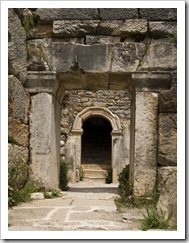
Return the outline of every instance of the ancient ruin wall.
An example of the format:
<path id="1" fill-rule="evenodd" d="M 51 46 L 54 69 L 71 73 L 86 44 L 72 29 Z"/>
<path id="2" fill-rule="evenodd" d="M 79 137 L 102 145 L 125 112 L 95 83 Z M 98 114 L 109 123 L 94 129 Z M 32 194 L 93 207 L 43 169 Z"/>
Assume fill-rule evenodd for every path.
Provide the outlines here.
<path id="1" fill-rule="evenodd" d="M 24 9 L 9 9 L 9 121 L 9 166 L 18 157 L 20 162 L 23 157 L 25 162 L 30 161 L 29 154 L 29 114 L 30 94 L 26 92 L 23 86 L 28 87 L 27 71 L 72 71 L 68 75 L 67 83 L 65 83 L 66 89 L 74 87 L 70 80 L 74 80 L 77 75 L 81 76 L 77 83 L 79 84 L 77 89 L 87 82 L 85 72 L 90 65 L 83 61 L 82 57 L 94 50 L 91 60 L 96 59 L 96 51 L 100 49 L 99 54 L 106 56 L 103 63 L 97 63 L 103 68 L 97 72 L 113 72 L 117 70 L 130 73 L 138 71 L 152 72 L 170 73 L 170 78 L 168 83 L 167 80 L 161 81 L 146 80 L 141 78 L 135 81 L 135 85 L 136 91 L 143 92 L 151 90 L 158 92 L 158 108 L 157 129 L 158 131 L 157 142 L 158 181 L 159 189 L 162 194 L 161 200 L 158 205 L 162 206 L 163 200 L 166 206 L 170 204 L 169 195 L 164 192 L 169 191 L 166 184 L 166 191 L 162 182 L 161 181 L 171 175 L 175 171 L 177 163 L 176 152 L 176 94 L 177 90 L 176 57 L 176 27 L 177 16 L 176 9 L 134 9 Z M 109 86 L 121 89 L 124 87 L 121 79 L 118 81 L 110 81 Z M 27 163 L 22 172 L 24 178 L 21 185 L 26 182 L 28 173 Z M 66 61 L 61 64 L 60 60 L 66 54 Z M 75 47 L 77 50 L 77 63 L 73 57 L 75 54 Z M 105 80 L 110 77 L 106 75 L 99 76 Z M 84 53 L 83 49 L 88 46 L 88 52 Z M 70 91 L 70 97 L 77 91 Z M 80 102 L 81 106 L 84 106 L 84 102 Z M 94 77 L 94 81 L 99 80 Z"/>

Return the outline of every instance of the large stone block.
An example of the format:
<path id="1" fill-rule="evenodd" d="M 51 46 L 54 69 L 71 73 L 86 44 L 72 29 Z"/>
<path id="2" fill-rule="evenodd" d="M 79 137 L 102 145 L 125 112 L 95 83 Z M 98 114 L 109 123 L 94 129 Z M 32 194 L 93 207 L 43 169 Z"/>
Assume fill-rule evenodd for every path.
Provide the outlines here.
<path id="1" fill-rule="evenodd" d="M 39 188 L 46 188 L 46 189 L 58 187 L 59 185 L 59 175 L 58 177 L 59 169 L 60 143 L 60 140 L 56 140 L 61 137 L 59 135 L 60 129 L 60 124 L 57 122 L 60 121 L 58 104 L 52 94 L 43 93 L 39 93 L 32 96 L 31 99 L 30 125 L 30 159 L 31 159 L 29 176 L 31 181 Z"/>
<path id="2" fill-rule="evenodd" d="M 106 73 L 85 73 L 87 74 L 83 74 L 82 77 L 83 88 L 87 90 L 87 89 L 92 90 L 107 90 L 108 88 L 108 74 Z"/>
<path id="3" fill-rule="evenodd" d="M 173 166 L 167 166 L 165 167 L 159 167 L 158 170 L 158 190 L 160 194 L 157 204 L 157 209 L 159 213 L 161 213 L 161 209 L 166 215 L 167 216 L 172 213 L 172 222 L 176 223 L 177 221 L 177 167 Z"/>
<path id="4" fill-rule="evenodd" d="M 70 43 L 63 43 L 55 42 L 53 43 L 52 44 L 53 55 L 52 58 L 52 70 L 59 72 L 77 71 L 78 67 L 77 61 L 76 50 L 75 45 Z"/>
<path id="5" fill-rule="evenodd" d="M 10 144 L 9 142 L 8 147 L 8 161 L 9 175 L 11 178 L 11 180 L 15 187 L 20 188 L 22 188 L 25 184 L 28 178 L 28 166 L 27 161 L 28 163 L 29 153 L 28 148 L 23 148 L 25 147 L 14 145 L 16 144 Z"/>
<path id="6" fill-rule="evenodd" d="M 149 29 L 151 37 L 160 37 L 158 38 L 165 37 L 176 36 L 177 32 L 177 23 L 175 22 L 149 22 Z"/>
<path id="7" fill-rule="evenodd" d="M 37 16 L 38 16 L 40 22 L 46 22 L 44 23 L 52 22 L 55 20 L 87 20 L 98 19 L 98 9 L 96 8 L 39 8 L 33 13 Z"/>
<path id="8" fill-rule="evenodd" d="M 79 37 L 89 35 L 95 35 L 97 27 L 100 21 L 96 20 L 61 20 L 57 21 L 54 21 L 53 24 L 53 32 L 55 36 L 64 37 Z"/>
<path id="9" fill-rule="evenodd" d="M 138 18 L 138 9 L 136 8 L 101 8 L 103 9 L 99 9 L 100 13 L 100 19 L 108 19 L 106 20 L 111 19 L 109 20 L 114 19 L 133 19 Z"/>
<path id="10" fill-rule="evenodd" d="M 28 131 L 28 125 L 23 124 L 20 122 L 19 122 L 13 118 L 8 118 L 8 133 L 9 139 L 14 141 L 16 144 L 24 147 L 28 147 L 29 132 Z"/>
<path id="11" fill-rule="evenodd" d="M 26 92 L 25 91 L 21 83 L 15 76 L 11 75 L 9 75 L 8 84 L 8 89 L 9 107 L 9 116 L 11 116 L 19 120 L 24 123 L 27 123 L 28 121 L 28 114 L 29 110 L 30 98 L 29 94 Z"/>
<path id="12" fill-rule="evenodd" d="M 142 92 L 136 92 L 136 107 L 135 130 L 135 150 L 134 173 L 134 193 L 138 196 L 151 195 L 153 189 L 156 182 L 156 177 L 157 155 L 157 122 L 158 100 L 158 93 Z"/>
<path id="13" fill-rule="evenodd" d="M 169 90 L 171 81 L 170 74 L 169 72 L 164 72 L 160 71 L 156 72 L 140 72 L 140 71 L 132 74 L 132 80 L 135 87 L 135 90 L 140 92 L 144 91 L 159 92 L 162 90 Z"/>
<path id="14" fill-rule="evenodd" d="M 110 68 L 111 56 L 111 54 L 112 50 L 110 45 L 106 45 L 100 44 L 102 45 L 93 45 L 89 46 L 83 45 L 77 45 L 76 48 L 77 56 L 78 60 L 79 68 L 85 71 L 86 72 L 98 72 L 96 73 L 103 72 L 108 72 Z"/>
<path id="15" fill-rule="evenodd" d="M 140 18 L 144 18 L 150 20 L 177 20 L 177 9 L 175 8 L 140 8 L 139 11 L 139 16 Z"/>
<path id="16" fill-rule="evenodd" d="M 86 36 L 86 43 L 87 45 L 102 44 L 106 44 L 120 42 L 121 38 L 120 37 L 108 36 Z"/>
<path id="17" fill-rule="evenodd" d="M 176 113 L 177 111 L 177 88 L 175 86 L 170 89 L 171 90 L 165 91 L 161 91 L 159 94 L 159 112 L 162 113 Z"/>
<path id="18" fill-rule="evenodd" d="M 172 165 L 172 166 L 177 164 L 177 115 L 175 114 L 170 114 L 166 113 L 162 114 L 163 113 L 159 114 L 159 142 L 158 163 L 161 165 Z"/>
<path id="19" fill-rule="evenodd" d="M 51 41 L 52 43 L 51 39 L 38 39 L 36 40 L 29 40 L 27 43 L 27 57 L 28 61 L 27 70 L 30 71 L 48 71 L 53 70 L 52 63 L 52 57 L 53 51 Z"/>
<path id="20" fill-rule="evenodd" d="M 44 187 L 44 184 L 49 183 L 50 177 L 51 167 L 49 161 L 49 157 L 51 149 L 51 139 L 50 135 L 51 131 L 51 125 L 52 105 L 53 99 L 52 95 L 43 93 L 38 94 L 31 97 L 31 101 L 30 124 L 30 147 L 31 151 L 30 155 L 31 157 L 30 172 L 30 179 L 35 182 L 36 185 L 40 187 L 40 186 Z"/>
<path id="21" fill-rule="evenodd" d="M 123 24 L 120 26 L 118 31 L 119 35 L 119 36 L 124 37 L 135 36 L 139 37 L 139 35 L 145 35 L 147 32 L 147 20 L 141 19 L 128 19 L 130 20 L 125 20 Z"/>
<path id="22" fill-rule="evenodd" d="M 159 40 L 153 40 L 150 45 L 143 60 L 142 61 L 138 69 L 138 70 L 143 71 L 156 71 L 160 70 L 164 71 L 171 70 L 176 70 L 177 66 L 177 50 L 175 45 L 169 40 L 165 41 Z"/>
<path id="23" fill-rule="evenodd" d="M 26 41 L 26 35 L 24 29 L 21 24 L 21 22 L 17 15 L 13 12 L 15 11 L 11 9 L 9 9 L 8 14 L 8 33 L 9 37 L 8 50 L 8 62 L 9 74 L 12 74 L 17 77 L 20 81 L 25 82 L 25 81 L 27 77 L 27 62 Z"/>
<path id="24" fill-rule="evenodd" d="M 123 23 L 123 21 L 121 20 L 101 20 L 97 29 L 97 35 L 110 35 L 115 36 L 119 34 L 119 28 Z"/>
<path id="25" fill-rule="evenodd" d="M 146 48 L 145 44 L 141 43 L 135 43 L 129 42 L 131 43 L 117 43 L 114 45 L 114 49 L 112 57 L 112 62 L 111 71 L 114 72 L 135 72 L 144 56 L 145 52 L 145 48 Z"/>

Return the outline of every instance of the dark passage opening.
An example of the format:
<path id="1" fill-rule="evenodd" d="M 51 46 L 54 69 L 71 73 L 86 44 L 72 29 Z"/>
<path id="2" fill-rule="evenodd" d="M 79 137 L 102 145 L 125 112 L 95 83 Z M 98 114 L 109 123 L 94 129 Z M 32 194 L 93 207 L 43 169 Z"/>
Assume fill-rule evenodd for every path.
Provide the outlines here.
<path id="1" fill-rule="evenodd" d="M 111 125 L 109 121 L 101 117 L 92 117 L 88 119 L 83 123 L 82 148 L 82 152 L 81 163 L 84 164 L 96 164 L 107 165 L 111 165 L 111 133 L 112 129 Z"/>

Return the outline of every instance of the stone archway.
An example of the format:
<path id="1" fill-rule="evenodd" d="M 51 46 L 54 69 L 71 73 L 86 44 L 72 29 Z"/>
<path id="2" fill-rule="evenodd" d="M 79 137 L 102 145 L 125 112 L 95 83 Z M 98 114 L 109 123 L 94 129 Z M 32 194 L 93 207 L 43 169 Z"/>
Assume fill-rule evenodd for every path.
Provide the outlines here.
<path id="1" fill-rule="evenodd" d="M 122 132 L 121 125 L 120 121 L 117 115 L 114 114 L 106 108 L 102 107 L 98 107 L 94 106 L 95 107 L 89 107 L 78 113 L 75 119 L 73 126 L 72 133 L 67 144 L 68 144 L 66 151 L 66 160 L 70 163 L 72 171 L 72 181 L 75 182 L 76 180 L 76 167 L 81 165 L 81 157 L 82 145 L 81 140 L 83 132 L 83 128 L 82 128 L 84 121 L 92 117 L 101 117 L 105 119 L 110 123 L 112 127 L 111 138 L 111 163 L 113 174 L 112 179 L 114 183 L 117 182 L 118 166 L 116 163 L 118 163 L 118 161 L 117 157 L 119 153 L 118 154 L 119 147 L 120 149 L 119 142 Z"/>

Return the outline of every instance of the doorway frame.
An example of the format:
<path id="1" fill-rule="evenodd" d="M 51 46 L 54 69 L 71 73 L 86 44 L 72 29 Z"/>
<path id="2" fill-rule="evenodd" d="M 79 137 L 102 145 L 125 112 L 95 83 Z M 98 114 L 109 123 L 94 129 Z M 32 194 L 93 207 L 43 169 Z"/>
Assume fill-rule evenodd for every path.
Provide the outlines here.
<path id="1" fill-rule="evenodd" d="M 111 138 L 111 156 L 112 178 L 112 182 L 116 184 L 118 180 L 117 175 L 117 164 L 115 163 L 118 163 L 116 155 L 118 141 L 122 134 L 122 130 L 120 121 L 118 116 L 112 113 L 111 111 L 104 107 L 92 106 L 94 107 L 88 107 L 83 110 L 77 114 L 77 115 L 74 122 L 71 134 L 72 140 L 71 138 L 71 143 L 74 143 L 74 149 L 72 149 L 72 153 L 74 153 L 73 155 L 69 155 L 71 158 L 75 157 L 75 158 L 74 162 L 72 159 L 73 166 L 72 164 L 72 182 L 76 182 L 75 174 L 76 176 L 76 168 L 81 166 L 81 161 L 82 141 L 82 137 L 83 131 L 82 127 L 85 120 L 89 119 L 90 117 L 99 116 L 104 118 L 109 121 L 112 127 Z"/>

